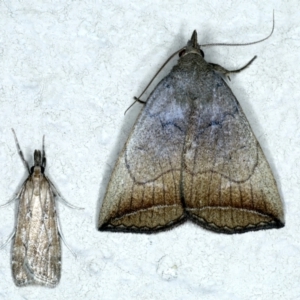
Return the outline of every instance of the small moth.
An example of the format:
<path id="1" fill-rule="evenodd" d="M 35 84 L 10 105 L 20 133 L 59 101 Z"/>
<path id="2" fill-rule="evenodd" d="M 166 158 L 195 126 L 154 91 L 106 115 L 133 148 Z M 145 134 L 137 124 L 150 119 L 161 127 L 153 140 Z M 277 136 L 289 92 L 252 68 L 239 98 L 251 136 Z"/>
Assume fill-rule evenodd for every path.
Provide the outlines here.
<path id="1" fill-rule="evenodd" d="M 201 47 L 214 45 L 198 45 L 197 40 L 197 32 L 194 31 L 190 40 L 185 47 L 176 52 L 180 57 L 178 63 L 164 79 L 158 84 L 149 97 L 117 161 L 107 189 L 99 216 L 98 227 L 100 231 L 116 231 L 146 233 L 151 233 L 169 229 L 188 220 L 215 232 L 231 234 L 264 229 L 284 227 L 284 218 L 283 207 L 272 172 L 259 144 L 240 106 L 232 92 L 219 73 L 226 75 L 239 72 L 249 66 L 256 57 L 241 69 L 229 71 L 218 65 L 206 62 Z"/>
<path id="2" fill-rule="evenodd" d="M 18 287 L 34 284 L 50 287 L 55 287 L 59 282 L 61 275 L 61 248 L 60 239 L 62 236 L 59 227 L 59 223 L 57 214 L 55 197 L 58 196 L 70 207 L 76 208 L 64 200 L 57 191 L 52 183 L 44 173 L 46 166 L 46 158 L 44 144 L 44 136 L 42 150 L 34 150 L 34 165 L 30 168 L 22 153 L 14 130 L 12 129 L 19 154 L 29 174 L 27 178 L 15 198 L 11 200 L 3 206 L 16 199 L 19 199 L 19 204 L 16 227 L 11 237 L 14 237 L 12 256 L 12 272 L 15 283 Z"/>

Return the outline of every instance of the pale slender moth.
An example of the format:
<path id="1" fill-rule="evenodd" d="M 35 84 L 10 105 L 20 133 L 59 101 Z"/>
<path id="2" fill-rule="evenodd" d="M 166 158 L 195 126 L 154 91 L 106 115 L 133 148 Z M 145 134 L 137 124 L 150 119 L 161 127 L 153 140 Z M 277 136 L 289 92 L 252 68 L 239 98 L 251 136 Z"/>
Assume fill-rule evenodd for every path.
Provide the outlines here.
<path id="1" fill-rule="evenodd" d="M 12 273 L 16 286 L 39 285 L 50 287 L 54 287 L 59 283 L 61 275 L 61 247 L 60 238 L 64 240 L 60 229 L 55 200 L 57 196 L 67 205 L 72 208 L 81 209 L 72 205 L 62 198 L 50 180 L 44 173 L 46 166 L 46 157 L 43 137 L 42 151 L 38 150 L 34 150 L 34 164 L 30 169 L 28 163 L 25 159 L 15 133 L 12 128 L 18 152 L 29 174 L 17 195 L 3 206 L 19 198 L 19 203 L 16 227 L 10 238 L 2 247 L 11 239 L 14 237 L 12 256 Z"/>
<path id="2" fill-rule="evenodd" d="M 231 234 L 264 229 L 284 227 L 284 218 L 283 207 L 272 172 L 259 144 L 238 102 L 230 89 L 221 76 L 242 71 L 252 63 L 255 57 L 241 69 L 230 71 L 218 65 L 206 62 L 201 47 L 218 44 L 199 45 L 197 41 L 197 32 L 195 31 L 185 47 L 176 52 L 180 57 L 178 63 L 164 79 L 158 84 L 149 97 L 115 165 L 101 208 L 98 221 L 98 230 L 149 233 L 163 231 L 189 220 L 207 229 L 217 232 Z M 274 31 L 274 17 L 272 33 L 267 38 L 246 45 L 257 43 L 269 38 Z M 243 44 L 228 44 L 237 46 Z"/>

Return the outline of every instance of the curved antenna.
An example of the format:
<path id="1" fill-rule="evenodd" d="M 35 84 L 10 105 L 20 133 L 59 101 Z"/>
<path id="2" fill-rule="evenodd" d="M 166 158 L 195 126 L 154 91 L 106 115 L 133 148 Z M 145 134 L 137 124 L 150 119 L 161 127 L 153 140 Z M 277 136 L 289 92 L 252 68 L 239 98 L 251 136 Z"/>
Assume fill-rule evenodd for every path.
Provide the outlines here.
<path id="1" fill-rule="evenodd" d="M 134 101 L 126 110 L 124 114 L 125 115 L 126 113 L 136 102 L 145 103 L 144 101 L 140 100 L 140 98 L 145 92 L 152 83 L 153 81 L 156 77 L 161 71 L 170 60 L 177 54 L 181 51 L 186 48 L 186 47 L 187 46 L 183 47 L 172 54 L 159 69 L 153 77 L 146 87 L 140 95 L 139 97 L 134 97 Z"/>
<path id="2" fill-rule="evenodd" d="M 186 48 L 186 46 L 182 48 L 173 53 L 160 68 L 153 77 L 149 83 L 143 91 L 139 97 L 136 97 L 139 99 L 141 97 L 151 84 L 155 78 L 165 66 L 173 57 L 181 51 Z"/>
<path id="3" fill-rule="evenodd" d="M 25 159 L 22 151 L 19 144 L 16 134 L 13 128 L 11 128 L 11 129 L 13 133 L 14 137 L 18 152 L 19 156 L 20 156 L 23 163 L 25 167 L 28 171 L 29 175 L 30 173 L 30 169 L 28 163 Z"/>
<path id="4" fill-rule="evenodd" d="M 273 11 L 273 24 L 271 32 L 268 36 L 260 40 L 248 43 L 229 43 L 231 44 L 223 43 L 216 43 L 200 45 L 200 47 L 218 46 L 244 46 L 256 44 L 264 41 L 268 39 L 273 33 L 275 25 L 274 10 Z"/>
<path id="5" fill-rule="evenodd" d="M 134 97 L 134 102 L 128 107 L 124 113 L 124 116 L 128 110 L 137 102 L 143 103 L 143 104 L 147 102 L 140 100 L 140 98 L 145 92 L 152 83 L 153 81 L 156 77 L 170 60 L 178 53 L 186 48 L 186 46 L 185 46 L 180 49 L 172 54 L 166 61 L 159 69 L 148 84 L 139 97 Z M 201 47 L 218 46 L 244 46 L 256 44 L 264 41 L 268 39 L 273 33 L 275 26 L 274 9 L 273 12 L 273 24 L 271 32 L 268 36 L 260 40 L 248 43 L 233 43 L 229 44 L 225 43 L 216 43 L 200 45 L 200 49 Z M 193 40 L 193 36 L 195 36 L 195 40 L 197 43 L 197 33 L 198 32 L 194 31 L 192 36 L 192 40 Z"/>

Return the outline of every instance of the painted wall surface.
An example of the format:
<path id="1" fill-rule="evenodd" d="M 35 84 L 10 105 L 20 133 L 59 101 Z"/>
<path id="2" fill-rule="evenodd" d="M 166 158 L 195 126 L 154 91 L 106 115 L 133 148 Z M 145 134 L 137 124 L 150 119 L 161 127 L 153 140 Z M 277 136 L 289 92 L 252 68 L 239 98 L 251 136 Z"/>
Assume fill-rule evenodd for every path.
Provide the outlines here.
<path id="1" fill-rule="evenodd" d="M 77 258 L 62 244 L 62 275 L 60 283 L 55 289 L 36 287 L 16 288 L 11 273 L 11 241 L 0 253 L 0 299 L 82 299 L 300 299 L 300 125 L 299 119 L 300 105 L 300 34 L 298 1 L 220 1 L 214 0 L 135 1 L 1 1 L 0 7 L 0 203 L 4 203 L 17 192 L 27 175 L 17 152 L 11 129 L 15 129 L 26 159 L 33 163 L 33 150 L 41 148 L 43 133 L 45 137 L 48 168 L 46 172 L 64 197 L 72 204 L 86 208 L 82 211 L 71 209 L 58 202 L 60 222 L 65 239 Z M 258 40 L 268 35 L 272 27 L 272 12 L 274 8 L 275 14 L 275 30 L 271 38 L 262 43 L 246 47 L 213 47 L 204 49 L 206 59 L 230 69 L 238 69 L 255 55 L 259 56 L 248 69 L 236 75 L 231 75 L 230 87 L 238 99 L 271 166 L 285 206 L 286 225 L 283 229 L 254 232 L 238 235 L 225 235 L 213 233 L 191 223 L 187 223 L 167 232 L 151 235 L 97 232 L 96 225 L 101 202 L 116 159 L 142 106 L 138 103 L 124 115 L 134 96 L 138 96 L 165 60 L 175 51 L 185 45 L 193 30 L 197 28 L 199 43 L 228 42 L 242 43 Z M 0 209 L 0 243 L 4 242 L 14 229 L 17 203 Z M 176 58 L 157 76 L 156 83 L 169 72 Z"/>

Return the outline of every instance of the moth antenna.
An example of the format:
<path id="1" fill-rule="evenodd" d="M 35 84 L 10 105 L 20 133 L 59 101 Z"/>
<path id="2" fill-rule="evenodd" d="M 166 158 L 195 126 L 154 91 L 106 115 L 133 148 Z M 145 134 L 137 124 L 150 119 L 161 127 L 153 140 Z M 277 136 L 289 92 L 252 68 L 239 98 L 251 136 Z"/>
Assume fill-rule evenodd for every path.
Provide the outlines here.
<path id="1" fill-rule="evenodd" d="M 13 202 L 14 202 L 14 201 L 19 199 L 23 190 L 23 186 L 17 194 L 15 194 L 15 196 L 11 199 L 9 200 L 5 203 L 1 205 L 0 206 L 1 208 L 6 206 Z"/>
<path id="2" fill-rule="evenodd" d="M 159 69 L 153 77 L 146 87 L 140 95 L 139 97 L 134 97 L 134 101 L 126 110 L 124 114 L 137 102 L 143 103 L 147 103 L 144 101 L 140 100 L 141 97 L 145 92 L 151 84 L 156 77 L 169 61 L 177 54 L 184 49 L 186 48 L 184 47 L 180 49 L 172 54 Z"/>
<path id="3" fill-rule="evenodd" d="M 69 207 L 75 209 L 79 210 L 83 210 L 84 208 L 73 205 L 63 198 L 62 196 L 57 190 L 55 186 L 47 176 L 47 179 L 51 185 L 52 188 L 55 195 L 59 197 L 62 202 Z"/>
<path id="4" fill-rule="evenodd" d="M 260 40 L 248 43 L 230 43 L 232 44 L 224 43 L 218 43 L 206 44 L 200 45 L 200 47 L 219 46 L 244 46 L 256 44 L 264 41 L 268 39 L 273 33 L 275 27 L 275 23 L 274 10 L 273 11 L 273 24 L 271 32 L 268 36 Z M 159 69 L 148 84 L 139 97 L 134 97 L 134 101 L 126 110 L 124 114 L 125 115 L 126 113 L 137 101 L 141 103 L 147 103 L 144 101 L 140 100 L 141 97 L 149 87 L 152 83 L 153 81 L 156 77 L 170 60 L 177 54 L 181 51 L 185 49 L 187 47 L 184 47 L 172 54 L 167 60 Z M 191 40 L 192 40 L 194 49 L 195 48 L 197 48 L 197 33 L 195 29 L 194 31 Z"/>
<path id="5" fill-rule="evenodd" d="M 153 77 L 149 83 L 143 91 L 139 97 L 136 98 L 139 99 L 141 101 L 139 98 L 143 95 L 148 88 L 156 77 L 169 61 L 177 54 L 184 49 L 186 48 L 184 47 L 180 49 L 172 54 L 159 69 Z"/>
<path id="6" fill-rule="evenodd" d="M 268 39 L 273 33 L 275 26 L 274 9 L 273 11 L 273 24 L 271 32 L 268 36 L 260 40 L 248 43 L 229 43 L 231 44 L 225 43 L 216 43 L 200 45 L 201 47 L 218 46 L 246 46 L 256 44 L 264 41 Z"/>
<path id="7" fill-rule="evenodd" d="M 0 246 L 0 250 L 4 248 L 13 238 L 15 235 L 15 230 L 14 230 L 5 242 L 1 245 Z"/>
<path id="8" fill-rule="evenodd" d="M 66 240 L 65 240 L 61 230 L 60 223 L 58 220 L 57 224 L 58 228 L 58 232 L 60 237 L 67 248 L 72 254 L 75 258 L 76 260 L 77 256 L 73 250 L 72 252 L 72 250 L 66 242 Z"/>
<path id="9" fill-rule="evenodd" d="M 25 167 L 28 171 L 29 175 L 30 173 L 30 169 L 28 163 L 25 159 L 19 144 L 16 134 L 13 128 L 10 130 L 12 130 L 14 137 L 15 141 L 18 151 L 18 152 Z"/>

